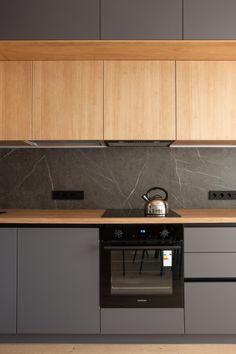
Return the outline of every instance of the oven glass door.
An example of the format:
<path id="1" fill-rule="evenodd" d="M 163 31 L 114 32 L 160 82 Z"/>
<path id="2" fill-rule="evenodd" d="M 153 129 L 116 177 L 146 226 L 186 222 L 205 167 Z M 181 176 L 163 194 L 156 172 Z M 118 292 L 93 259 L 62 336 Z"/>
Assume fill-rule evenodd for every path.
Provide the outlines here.
<path id="1" fill-rule="evenodd" d="M 102 245 L 101 254 L 101 307 L 183 307 L 183 297 L 182 246 L 180 244 L 173 246 L 106 246 Z"/>

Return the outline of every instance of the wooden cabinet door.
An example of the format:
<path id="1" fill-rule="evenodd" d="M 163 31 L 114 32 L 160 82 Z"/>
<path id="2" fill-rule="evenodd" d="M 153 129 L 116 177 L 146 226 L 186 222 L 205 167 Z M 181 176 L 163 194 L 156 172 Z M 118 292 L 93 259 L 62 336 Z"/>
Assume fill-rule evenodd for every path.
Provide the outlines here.
<path id="1" fill-rule="evenodd" d="M 85 334 L 100 333 L 99 284 L 99 228 L 59 227 L 31 227 L 18 229 L 18 313 L 17 317 L 18 327 L 18 333 L 50 334 L 54 333 L 69 334 Z"/>
<path id="2" fill-rule="evenodd" d="M 33 66 L 34 82 L 34 93 L 33 138 L 36 140 L 70 140 L 103 139 L 103 62 L 99 61 L 63 61 L 49 62 L 45 61 L 43 62 L 34 62 Z"/>
<path id="3" fill-rule="evenodd" d="M 32 62 L 16 61 L 0 61 L 0 140 L 26 140 L 31 138 L 32 105 Z"/>
<path id="4" fill-rule="evenodd" d="M 121 139 L 126 140 L 151 140 L 155 139 L 168 140 L 175 139 L 175 63 L 172 61 L 106 61 L 104 64 L 104 138 L 107 140 L 117 140 Z"/>
<path id="5" fill-rule="evenodd" d="M 177 140 L 236 140 L 236 106 L 235 102 L 236 92 L 236 61 L 227 62 L 227 61 L 195 61 L 185 62 L 181 61 L 176 63 L 177 91 Z"/>

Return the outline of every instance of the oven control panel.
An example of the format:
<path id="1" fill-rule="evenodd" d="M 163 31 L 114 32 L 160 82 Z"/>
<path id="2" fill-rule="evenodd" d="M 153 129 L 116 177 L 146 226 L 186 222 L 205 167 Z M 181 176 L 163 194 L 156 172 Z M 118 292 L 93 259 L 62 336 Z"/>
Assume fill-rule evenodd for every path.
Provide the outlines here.
<path id="1" fill-rule="evenodd" d="M 104 241 L 120 241 L 129 242 L 131 241 L 140 242 L 157 241 L 161 243 L 167 243 L 175 241 L 183 240 L 183 226 L 180 224 L 151 224 L 146 225 L 120 224 L 118 225 L 102 225 L 100 232 L 100 239 Z"/>

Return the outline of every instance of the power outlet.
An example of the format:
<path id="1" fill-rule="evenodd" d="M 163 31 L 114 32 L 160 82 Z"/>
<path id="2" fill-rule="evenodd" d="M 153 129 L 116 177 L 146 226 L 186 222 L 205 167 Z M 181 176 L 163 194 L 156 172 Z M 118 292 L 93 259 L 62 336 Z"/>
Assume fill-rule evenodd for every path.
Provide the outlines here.
<path id="1" fill-rule="evenodd" d="M 236 191 L 209 191 L 209 200 L 236 200 Z"/>
<path id="2" fill-rule="evenodd" d="M 52 199 L 55 200 L 84 200 L 84 191 L 66 191 L 60 190 L 62 191 L 55 190 L 57 191 L 52 191 Z"/>

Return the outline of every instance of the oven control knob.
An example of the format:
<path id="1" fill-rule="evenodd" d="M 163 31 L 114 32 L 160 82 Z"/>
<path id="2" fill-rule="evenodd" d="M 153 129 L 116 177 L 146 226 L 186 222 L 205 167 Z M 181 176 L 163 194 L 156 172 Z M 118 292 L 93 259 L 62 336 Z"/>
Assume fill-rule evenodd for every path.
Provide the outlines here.
<path id="1" fill-rule="evenodd" d="M 123 236 L 123 231 L 120 229 L 115 229 L 114 232 L 114 238 L 117 239 L 121 239 Z"/>
<path id="2" fill-rule="evenodd" d="M 160 233 L 161 238 L 165 240 L 168 239 L 169 235 L 169 233 L 168 229 L 164 228 Z"/>

